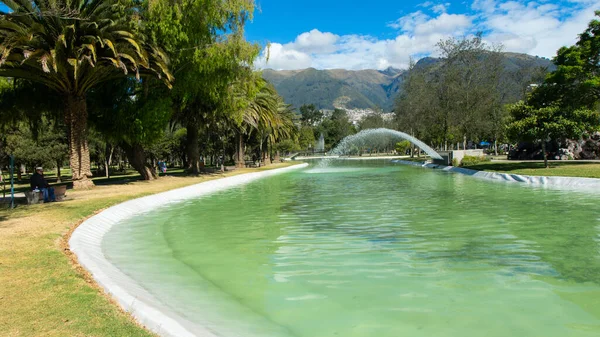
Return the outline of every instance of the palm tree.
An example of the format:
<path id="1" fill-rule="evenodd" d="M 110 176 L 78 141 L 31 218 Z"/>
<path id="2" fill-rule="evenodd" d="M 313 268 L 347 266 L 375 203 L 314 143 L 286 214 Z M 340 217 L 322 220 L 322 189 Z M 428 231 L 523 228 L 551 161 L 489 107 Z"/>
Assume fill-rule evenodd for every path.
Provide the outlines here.
<path id="1" fill-rule="evenodd" d="M 89 151 L 87 140 L 87 116 L 86 93 L 97 85 L 133 73 L 139 81 L 141 75 L 152 75 L 162 79 L 169 85 L 173 78 L 168 70 L 166 54 L 148 42 L 138 28 L 140 22 L 139 11 L 116 0 L 56 0 L 52 1 L 30 0 L 2 1 L 10 8 L 10 12 L 0 12 L 0 76 L 22 78 L 43 84 L 60 95 L 64 105 L 64 117 L 68 130 L 71 169 L 75 189 L 92 187 Z"/>
<path id="2" fill-rule="evenodd" d="M 277 113 L 278 105 L 277 94 L 274 88 L 270 85 L 260 76 L 255 76 L 254 84 L 258 90 L 248 103 L 246 108 L 243 113 L 243 125 L 242 123 L 243 134 L 249 135 L 254 131 L 258 132 L 259 144 L 259 154 L 262 162 L 265 158 L 264 151 L 264 145 L 271 130 L 273 125 L 277 124 Z M 242 149 L 239 147 L 243 144 L 241 140 L 238 145 L 238 155 L 243 159 L 243 153 L 240 155 Z M 239 138 L 243 137 L 241 132 Z"/>
<path id="3" fill-rule="evenodd" d="M 295 112 L 293 106 L 289 104 L 286 104 L 281 96 L 277 95 L 278 106 L 276 123 L 274 125 L 273 131 L 269 137 L 271 148 L 275 144 L 286 139 L 293 139 L 297 141 L 299 130 L 295 123 Z M 280 158 L 280 151 L 276 149 L 275 158 L 274 158 L 277 162 Z"/>
<path id="4" fill-rule="evenodd" d="M 296 135 L 297 129 L 293 121 L 294 112 L 292 107 L 284 102 L 272 85 L 264 80 L 259 73 L 254 76 L 254 88 L 258 88 L 257 93 L 251 98 L 243 112 L 242 118 L 243 122 L 238 133 L 238 139 L 236 142 L 236 159 L 238 167 L 243 165 L 243 141 L 244 135 L 248 135 L 255 131 L 258 133 L 259 142 L 259 148 L 261 160 L 267 164 L 270 162 L 269 149 L 269 144 L 272 145 L 282 139 L 291 138 Z"/>

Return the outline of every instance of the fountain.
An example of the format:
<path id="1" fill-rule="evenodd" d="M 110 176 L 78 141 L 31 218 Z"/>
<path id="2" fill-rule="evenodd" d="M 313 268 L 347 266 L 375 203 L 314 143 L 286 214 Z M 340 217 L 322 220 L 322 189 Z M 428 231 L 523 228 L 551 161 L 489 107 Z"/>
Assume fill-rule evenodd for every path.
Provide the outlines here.
<path id="1" fill-rule="evenodd" d="M 316 149 L 317 150 L 315 151 L 320 153 L 325 151 L 325 144 L 324 137 L 323 133 L 321 133 L 319 139 L 317 143 Z"/>
<path id="2" fill-rule="evenodd" d="M 391 140 L 399 138 L 402 139 L 407 140 L 426 152 L 432 159 L 442 159 L 441 155 L 433 149 L 418 139 L 403 132 L 382 128 L 376 129 L 367 129 L 353 135 L 344 138 L 332 152 L 333 155 L 345 155 L 358 150 L 362 147 L 379 143 L 383 144 L 391 142 Z"/>

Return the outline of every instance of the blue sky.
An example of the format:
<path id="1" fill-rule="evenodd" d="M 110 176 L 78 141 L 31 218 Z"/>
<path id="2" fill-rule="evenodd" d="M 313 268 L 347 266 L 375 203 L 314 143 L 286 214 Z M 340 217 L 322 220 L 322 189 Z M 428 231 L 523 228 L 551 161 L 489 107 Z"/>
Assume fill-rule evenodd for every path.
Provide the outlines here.
<path id="1" fill-rule="evenodd" d="M 246 28 L 248 38 L 255 41 L 267 41 L 281 43 L 285 43 L 296 38 L 299 34 L 315 29 L 326 32 L 333 32 L 340 35 L 357 34 L 367 34 L 381 38 L 389 38 L 395 36 L 395 30 L 388 27 L 387 23 L 395 21 L 400 17 L 419 10 L 424 10 L 423 1 L 381 0 L 360 1 L 326 0 L 307 0 L 297 1 L 275 0 L 255 0 L 258 6 L 253 23 L 249 24 Z M 464 12 L 468 9 L 464 4 L 458 3 L 451 6 Z"/>
<path id="2" fill-rule="evenodd" d="M 594 16 L 594 10 L 600 10 L 600 0 L 470 0 L 450 1 L 426 0 L 422 1 L 408 0 L 256 0 L 258 6 L 253 22 L 246 27 L 247 38 L 270 48 L 264 49 L 257 63 L 258 68 L 289 69 L 302 69 L 310 67 L 321 69 L 341 68 L 350 69 L 383 69 L 389 67 L 406 68 L 411 59 L 437 55 L 436 43 L 443 39 L 468 36 L 479 31 L 484 32 L 484 39 L 488 44 L 501 45 L 505 51 L 525 53 L 551 58 L 561 46 L 572 44 Z"/>
<path id="3" fill-rule="evenodd" d="M 407 67 L 411 59 L 437 55 L 436 43 L 444 38 L 468 36 L 482 30 L 486 43 L 503 46 L 504 51 L 525 53 L 551 58 L 560 46 L 572 44 L 594 16 L 594 10 L 600 10 L 600 0 L 539 0 L 535 1 L 513 0 L 415 1 L 387 0 L 354 1 L 342 0 L 257 0 L 259 8 L 252 23 L 247 26 L 247 38 L 265 45 L 270 42 L 269 51 L 264 50 L 257 66 L 263 68 L 286 69 L 300 69 L 311 67 L 322 69 L 336 68 L 355 69 L 382 69 L 391 66 L 401 68 Z"/>

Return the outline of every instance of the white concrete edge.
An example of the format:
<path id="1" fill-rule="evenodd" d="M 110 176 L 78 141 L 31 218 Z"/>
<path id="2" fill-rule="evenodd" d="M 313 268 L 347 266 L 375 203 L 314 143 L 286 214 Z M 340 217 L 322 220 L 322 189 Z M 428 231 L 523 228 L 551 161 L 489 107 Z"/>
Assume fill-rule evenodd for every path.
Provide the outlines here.
<path id="1" fill-rule="evenodd" d="M 522 183 L 534 186 L 562 189 L 589 190 L 595 190 L 600 191 L 600 179 L 592 178 L 569 177 L 553 176 L 532 176 L 515 174 L 491 172 L 480 171 L 450 166 L 446 166 L 422 162 L 416 162 L 400 160 L 394 160 L 391 162 L 407 165 L 423 167 L 435 169 L 439 169 L 444 171 L 457 173 L 474 177 L 480 179 L 516 183 Z"/>
<path id="2" fill-rule="evenodd" d="M 194 326 L 194 331 L 199 331 L 198 326 L 179 317 L 160 304 L 151 294 L 107 260 L 102 250 L 102 242 L 105 235 L 115 225 L 134 216 L 144 213 L 169 204 L 195 198 L 249 183 L 258 179 L 306 167 L 307 163 L 289 167 L 245 174 L 213 180 L 124 202 L 108 209 L 90 218 L 81 224 L 73 233 L 69 241 L 71 251 L 76 254 L 79 264 L 88 270 L 98 284 L 103 288 L 106 293 L 116 300 L 125 311 L 131 314 L 137 321 L 148 329 L 162 336 L 173 336 L 181 337 L 194 336 L 211 337 L 216 336 L 209 329 L 203 328 L 200 333 L 192 333 L 187 327 Z"/>
<path id="3" fill-rule="evenodd" d="M 326 156 L 304 157 L 300 157 L 300 156 L 295 158 L 295 160 L 304 160 L 325 159 L 348 160 L 382 160 L 397 159 L 408 158 L 408 156 L 369 156 L 357 157 L 335 156 Z"/>

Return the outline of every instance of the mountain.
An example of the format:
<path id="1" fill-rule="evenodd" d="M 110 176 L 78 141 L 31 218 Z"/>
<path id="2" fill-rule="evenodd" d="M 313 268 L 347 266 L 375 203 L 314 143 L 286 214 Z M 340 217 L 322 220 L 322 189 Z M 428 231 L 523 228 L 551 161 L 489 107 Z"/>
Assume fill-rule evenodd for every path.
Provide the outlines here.
<path id="1" fill-rule="evenodd" d="M 341 69 L 319 70 L 312 68 L 300 70 L 277 71 L 270 69 L 263 70 L 263 77 L 272 83 L 286 102 L 296 107 L 306 104 L 314 104 L 321 109 L 332 109 L 336 107 L 344 107 L 350 109 L 375 109 L 380 108 L 387 112 L 393 109 L 394 99 L 401 89 L 404 78 L 408 75 L 408 71 L 392 68 L 388 68 L 384 70 L 362 70 L 354 71 Z M 525 54 L 509 53 L 504 53 L 505 82 L 511 91 L 516 91 L 511 95 L 518 95 L 523 84 L 528 82 L 534 75 L 535 70 L 542 67 L 553 71 L 553 65 L 550 60 Z M 416 68 L 433 66 L 442 60 L 428 57 L 422 59 L 416 64 Z"/>
<path id="2" fill-rule="evenodd" d="M 373 70 L 365 70 L 353 71 L 341 69 L 325 70 L 319 70 L 312 68 L 302 70 L 284 71 L 278 71 L 267 69 L 263 71 L 263 77 L 274 85 L 279 94 L 283 96 L 286 102 L 298 107 L 304 104 L 314 104 L 320 109 L 332 109 L 336 106 L 342 105 L 348 108 L 363 109 L 381 107 L 388 111 L 392 106 L 392 101 L 389 90 L 395 80 L 403 71 L 397 69 L 389 68 L 383 71 Z"/>

